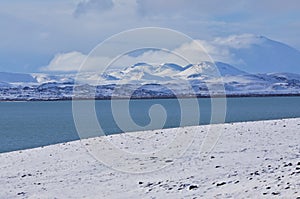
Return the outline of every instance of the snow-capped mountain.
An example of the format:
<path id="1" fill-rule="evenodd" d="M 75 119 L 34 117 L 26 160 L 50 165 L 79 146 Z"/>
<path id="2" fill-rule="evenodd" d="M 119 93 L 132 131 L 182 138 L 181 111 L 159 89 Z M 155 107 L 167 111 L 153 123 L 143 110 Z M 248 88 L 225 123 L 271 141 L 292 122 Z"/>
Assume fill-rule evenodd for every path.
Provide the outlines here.
<path id="1" fill-rule="evenodd" d="M 173 63 L 153 64 L 143 63 L 138 63 L 128 67 L 126 67 L 122 70 L 116 71 L 108 71 L 101 77 L 107 80 L 118 80 L 123 82 L 121 83 L 133 83 L 133 81 L 142 83 L 145 82 L 159 83 L 166 82 L 170 82 L 178 80 L 183 80 L 199 78 L 203 79 L 221 76 L 229 76 L 244 75 L 249 74 L 236 68 L 228 64 L 223 63 L 219 62 L 214 63 L 205 61 L 197 64 L 190 64 L 185 66 L 181 66 Z"/>
<path id="2" fill-rule="evenodd" d="M 246 95 L 300 95 L 300 74 L 286 73 L 295 70 L 300 66 L 300 52 L 293 48 L 282 43 L 271 40 L 261 36 L 247 35 L 232 36 L 227 38 L 218 38 L 212 41 L 202 43 L 216 62 L 204 61 L 192 64 L 182 65 L 170 62 L 162 63 L 147 63 L 141 62 L 128 66 L 120 67 L 108 70 L 101 74 L 89 72 L 83 72 L 76 74 L 70 74 L 52 75 L 36 73 L 30 74 L 10 73 L 0 72 L 0 100 L 40 100 L 71 99 L 75 94 L 81 98 L 110 98 L 111 96 L 120 97 L 135 97 L 139 98 L 148 97 L 174 97 L 174 91 L 178 96 L 187 97 L 195 94 L 198 96 L 208 96 L 212 93 L 216 95 L 222 93 L 223 86 L 227 95 L 235 96 Z M 257 71 L 271 71 L 274 73 L 249 73 L 250 70 L 240 70 L 249 67 L 262 69 Z M 288 71 L 283 73 L 278 73 L 278 71 Z M 185 85 L 188 84 L 192 90 Z"/>
<path id="3" fill-rule="evenodd" d="M 237 96 L 244 95 L 271 95 L 294 94 L 300 94 L 300 75 L 288 73 L 251 74 L 224 63 L 220 62 L 213 63 L 209 62 L 203 62 L 195 64 L 190 64 L 186 66 L 182 66 L 171 63 L 156 64 L 138 63 L 120 70 L 107 71 L 103 74 L 85 73 L 62 75 L 28 74 L 0 73 L 0 100 L 46 100 L 71 99 L 74 95 L 74 85 L 76 94 L 81 98 L 110 98 L 111 96 L 118 97 L 134 97 L 138 98 L 149 97 L 175 97 L 171 90 L 179 96 L 186 97 L 196 94 L 198 96 L 209 96 L 210 92 L 208 88 L 214 88 L 207 85 L 223 84 L 227 95 Z M 216 94 L 222 93 L 222 90 L 217 90 L 221 87 L 217 87 L 217 89 L 212 91 Z M 188 89 L 184 84 L 189 84 L 193 89 Z"/>
<path id="4" fill-rule="evenodd" d="M 288 72 L 300 73 L 300 52 L 296 49 L 283 43 L 276 41 L 270 39 L 263 36 L 259 36 L 250 34 L 243 34 L 241 35 L 235 35 L 224 38 L 217 38 L 211 41 L 203 41 L 201 42 L 208 53 L 212 56 L 213 60 L 222 62 L 227 63 L 251 73 Z"/>

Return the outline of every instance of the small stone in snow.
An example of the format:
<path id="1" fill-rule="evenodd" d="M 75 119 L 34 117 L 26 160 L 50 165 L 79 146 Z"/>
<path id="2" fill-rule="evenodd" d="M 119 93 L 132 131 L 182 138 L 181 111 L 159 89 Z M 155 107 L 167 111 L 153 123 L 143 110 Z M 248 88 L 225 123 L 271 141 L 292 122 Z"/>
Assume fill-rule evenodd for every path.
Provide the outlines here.
<path id="1" fill-rule="evenodd" d="M 190 185 L 189 188 L 189 190 L 197 189 L 199 187 L 196 185 Z"/>
<path id="2" fill-rule="evenodd" d="M 153 183 L 149 183 L 145 186 L 147 187 L 151 187 L 149 186 L 153 185 Z"/>
<path id="3" fill-rule="evenodd" d="M 226 184 L 226 182 L 220 182 L 222 183 L 217 183 L 216 186 L 221 186 Z"/>
<path id="4" fill-rule="evenodd" d="M 279 195 L 281 193 L 277 192 L 272 192 L 272 195 Z"/>
<path id="5" fill-rule="evenodd" d="M 287 163 L 289 164 L 285 164 L 284 167 L 292 166 L 292 163 Z"/>

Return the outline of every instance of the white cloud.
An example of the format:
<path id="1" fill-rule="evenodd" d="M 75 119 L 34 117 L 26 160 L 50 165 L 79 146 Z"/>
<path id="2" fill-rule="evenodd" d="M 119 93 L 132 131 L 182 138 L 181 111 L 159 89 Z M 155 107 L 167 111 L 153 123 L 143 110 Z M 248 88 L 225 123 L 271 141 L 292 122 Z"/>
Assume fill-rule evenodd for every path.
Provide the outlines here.
<path id="1" fill-rule="evenodd" d="M 41 70 L 46 71 L 75 71 L 79 70 L 81 63 L 85 60 L 86 56 L 79 52 L 73 51 L 75 52 L 64 53 L 60 53 L 55 55 L 54 57 L 50 62 L 48 66 L 41 68 Z"/>
<path id="2" fill-rule="evenodd" d="M 223 60 L 229 60 L 232 58 L 229 51 L 224 48 L 215 47 L 217 46 L 211 42 L 205 41 L 195 40 L 188 43 L 183 44 L 177 48 L 168 50 L 163 49 L 161 50 L 148 50 L 142 53 L 138 56 L 132 56 L 128 53 L 117 58 L 108 57 L 99 55 L 97 56 L 93 55 L 93 54 L 89 56 L 79 52 L 75 52 L 61 53 L 56 55 L 51 61 L 47 67 L 42 68 L 42 70 L 53 71 L 76 71 L 80 70 L 85 71 L 102 71 L 107 66 L 112 69 L 116 68 L 125 67 L 141 62 L 144 62 L 154 64 L 159 64 L 167 62 L 174 63 L 184 66 L 190 63 L 198 63 L 202 61 L 212 61 L 211 57 Z M 80 66 L 84 61 L 82 69 Z"/>
<path id="3" fill-rule="evenodd" d="M 107 66 L 107 69 L 112 69 L 126 67 L 134 64 L 139 62 L 154 63 L 158 63 L 170 62 L 185 65 L 187 62 L 183 60 L 179 57 L 173 54 L 168 53 L 164 51 L 149 51 L 137 57 L 133 57 L 129 55 L 124 55 L 116 59 L 108 57 L 99 56 L 95 57 L 96 56 L 90 56 L 83 54 L 79 52 L 74 52 L 62 53 L 58 54 L 50 61 L 49 65 L 40 69 L 40 70 L 45 71 L 68 72 L 75 71 L 86 71 L 99 72 L 104 71 Z"/>
<path id="4" fill-rule="evenodd" d="M 108 64 L 111 59 L 106 57 L 88 57 L 88 56 L 84 54 L 79 52 L 73 51 L 74 52 L 62 53 L 56 54 L 52 60 L 50 62 L 48 66 L 44 67 L 43 67 L 39 70 L 46 71 L 52 71 L 67 72 L 83 70 L 84 71 L 92 71 L 101 70 L 100 66 L 101 67 L 102 67 Z"/>
<path id="5" fill-rule="evenodd" d="M 92 54 L 88 56 L 78 52 L 71 52 L 63 54 L 57 54 L 44 70 L 53 71 L 89 71 L 101 73 L 108 69 L 124 68 L 140 62 L 145 62 L 151 64 L 173 63 L 184 66 L 190 63 L 198 63 L 204 61 L 217 61 L 226 63 L 232 65 L 248 72 L 283 72 L 292 72 L 297 70 L 299 61 L 299 51 L 278 42 L 267 39 L 267 38 L 250 34 L 244 34 L 242 35 L 234 35 L 222 38 L 220 37 L 209 41 L 199 40 L 195 40 L 184 43 L 180 46 L 174 49 L 170 49 L 170 51 L 163 50 L 147 50 L 143 49 L 140 53 L 135 53 L 131 54 L 132 52 L 119 56 L 115 59 L 112 57 L 105 57 L 112 55 L 106 54 L 107 48 L 103 48 L 105 51 L 98 50 L 92 51 Z M 119 49 L 121 54 L 122 52 L 118 46 L 114 46 L 114 49 Z M 80 68 L 81 63 L 85 60 L 83 67 Z"/>
<path id="6" fill-rule="evenodd" d="M 79 17 L 79 16 L 87 13 L 93 11 L 97 12 L 101 12 L 112 9 L 114 5 L 112 1 L 113 0 L 84 0 L 80 2 L 79 2 L 73 14 L 74 14 L 75 17 Z"/>
<path id="7" fill-rule="evenodd" d="M 252 34 L 243 34 L 239 35 L 232 35 L 228 37 L 222 38 L 220 37 L 215 39 L 212 43 L 216 45 L 223 46 L 224 46 L 237 49 L 248 48 L 252 45 L 256 44 L 257 45 L 261 44 L 264 40 L 263 37 L 254 35 Z"/>
<path id="8" fill-rule="evenodd" d="M 19 67 L 19 72 L 34 72 L 55 54 L 59 52 L 71 52 L 75 51 L 86 53 L 99 43 L 114 34 L 133 28 L 150 26 L 171 28 L 182 32 L 196 39 L 211 39 L 217 36 L 223 37 L 232 34 L 239 34 L 247 32 L 266 36 L 299 48 L 300 44 L 299 37 L 300 31 L 298 22 L 300 18 L 299 10 L 300 5 L 297 0 L 286 2 L 279 0 L 269 1 L 271 0 L 251 1 L 243 0 L 239 1 L 233 0 L 224 1 L 216 0 L 207 1 L 193 0 L 111 0 L 76 0 L 54 1 L 46 0 L 44 1 L 2 1 L 0 8 L 0 26 L 4 27 L 0 32 L 1 41 L 0 46 L 0 51 L 3 55 L 0 62 L 1 70 L 16 71 Z M 206 49 L 211 47 L 211 54 L 226 57 L 228 52 L 223 48 L 218 48 L 214 45 L 207 45 Z M 21 68 L 29 64 L 30 71 Z M 51 68 L 59 69 L 59 66 Z M 70 70 L 66 66 L 64 70 Z"/>

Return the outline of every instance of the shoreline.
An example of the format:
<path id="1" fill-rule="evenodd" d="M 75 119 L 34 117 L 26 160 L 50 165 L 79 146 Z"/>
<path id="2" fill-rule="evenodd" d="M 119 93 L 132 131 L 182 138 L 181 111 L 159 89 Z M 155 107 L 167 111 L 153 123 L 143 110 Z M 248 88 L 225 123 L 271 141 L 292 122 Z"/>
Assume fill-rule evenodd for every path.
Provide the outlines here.
<path id="1" fill-rule="evenodd" d="M 107 97 L 99 98 L 101 97 L 91 98 L 74 98 L 70 97 L 70 98 L 49 99 L 16 99 L 18 100 L 12 99 L 0 99 L 0 102 L 20 102 L 45 101 L 70 101 L 77 100 L 75 101 L 86 100 L 93 100 L 97 101 L 106 100 L 128 100 L 128 99 L 133 100 L 137 100 L 158 99 L 186 99 L 195 98 L 199 99 L 204 98 L 202 99 L 213 98 L 241 98 L 270 97 L 299 97 L 300 93 L 296 93 L 294 94 L 242 94 L 234 95 L 236 94 L 222 95 L 213 95 L 207 96 L 209 95 L 195 96 L 163 96 L 147 97 L 149 96 L 141 97 L 132 97 L 128 96 L 122 97 Z"/>
<path id="2" fill-rule="evenodd" d="M 80 137 L 78 139 L 61 142 L 52 143 L 52 144 L 41 145 L 39 146 L 26 148 L 8 151 L 6 151 L 0 152 L 0 155 L 4 153 L 8 153 L 20 151 L 29 150 L 38 148 L 42 148 L 54 145 L 58 145 L 67 143 L 72 142 L 77 142 L 81 140 L 82 140 Z M 221 125 L 241 123 L 250 123 L 266 121 L 281 120 L 287 120 L 296 119 L 299 117 L 287 117 L 289 118 L 275 119 L 269 119 L 252 121 L 241 121 L 231 122 L 217 123 L 211 125 L 213 125 Z M 174 129 L 190 128 L 197 127 L 201 127 L 205 128 L 205 127 L 209 126 L 212 124 L 203 124 L 199 125 L 194 125 L 182 127 L 173 127 L 160 129 L 158 130 L 165 131 L 171 131 Z M 100 136 L 98 137 L 112 136 L 112 137 L 120 135 L 126 133 L 126 134 L 135 133 L 139 133 L 135 131 L 129 131 L 127 132 L 116 132 L 111 134 L 103 135 L 105 136 Z M 93 139 L 93 137 L 91 138 L 83 138 L 83 141 L 84 140 L 89 139 Z M 146 130 L 146 132 L 152 131 L 156 131 L 154 130 Z M 22 100 L 21 102 L 23 102 Z"/>
<path id="3" fill-rule="evenodd" d="M 274 196 L 295 198 L 300 196 L 300 149 L 299 142 L 300 118 L 273 120 L 264 121 L 218 124 L 212 125 L 224 132 L 210 154 L 204 157 L 199 154 L 199 145 L 192 145 L 183 156 L 176 159 L 161 160 L 153 158 L 143 166 L 147 167 L 154 161 L 169 161 L 169 165 L 159 170 L 148 173 L 136 174 L 121 172 L 104 165 L 87 153 L 87 146 L 103 141 L 104 137 L 92 138 L 88 139 L 83 142 L 75 141 L 25 150 L 9 152 L 0 154 L 1 165 L 0 178 L 0 198 L 34 198 L 38 197 L 45 198 L 110 198 L 129 197 L 133 198 L 170 197 L 190 198 L 194 197 L 217 198 L 237 198 L 258 197 L 262 198 Z M 186 127 L 111 135 L 106 137 L 123 150 L 138 150 L 135 152 L 146 152 L 152 149 L 158 149 L 166 145 L 172 137 L 181 132 L 196 133 L 195 144 L 201 142 L 209 126 Z M 132 163 L 138 166 L 140 162 L 133 159 L 122 163 L 124 165 Z M 120 164 L 116 158 L 113 167 L 117 169 Z"/>

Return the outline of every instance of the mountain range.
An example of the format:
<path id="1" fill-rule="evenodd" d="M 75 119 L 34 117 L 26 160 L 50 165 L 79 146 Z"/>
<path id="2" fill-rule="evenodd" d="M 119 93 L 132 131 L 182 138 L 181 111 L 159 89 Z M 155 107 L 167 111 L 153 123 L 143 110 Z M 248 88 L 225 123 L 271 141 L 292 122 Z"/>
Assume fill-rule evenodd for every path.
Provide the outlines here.
<path id="1" fill-rule="evenodd" d="M 247 35 L 232 37 L 222 41 L 217 39 L 210 43 L 204 45 L 210 45 L 211 50 L 213 46 L 228 56 L 221 56 L 215 50 L 210 52 L 213 58 L 218 61 L 214 62 L 204 61 L 183 66 L 175 63 L 162 63 L 154 64 L 140 62 L 129 66 L 120 67 L 120 69 L 108 70 L 101 74 L 88 72 L 52 75 L 39 73 L 24 74 L 0 72 L 0 100 L 50 100 L 71 99 L 74 95 L 80 98 L 90 98 L 131 97 L 139 98 L 150 97 L 188 97 L 194 95 L 206 97 L 212 95 L 222 94 L 224 88 L 227 96 L 280 95 L 300 95 L 300 75 L 286 72 L 250 73 L 240 69 L 252 65 L 258 67 L 273 68 L 276 72 L 280 67 L 283 71 L 286 69 L 297 68 L 300 63 L 300 52 L 293 48 L 281 43 L 263 37 Z"/>

